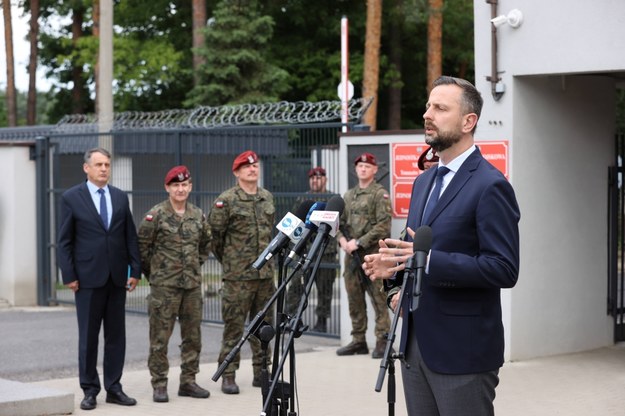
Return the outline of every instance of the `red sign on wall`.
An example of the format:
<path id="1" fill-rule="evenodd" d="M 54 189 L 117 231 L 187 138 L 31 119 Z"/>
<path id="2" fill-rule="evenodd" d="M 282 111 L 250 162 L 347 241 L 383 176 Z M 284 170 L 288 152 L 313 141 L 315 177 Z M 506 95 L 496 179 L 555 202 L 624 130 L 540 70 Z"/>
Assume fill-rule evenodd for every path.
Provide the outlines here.
<path id="1" fill-rule="evenodd" d="M 408 215 L 410 199 L 411 199 L 412 186 L 413 182 L 398 182 L 393 184 L 393 216 L 398 218 L 407 217 Z"/>
<path id="2" fill-rule="evenodd" d="M 418 167 L 418 158 L 429 146 L 424 143 L 397 143 L 392 145 L 392 160 L 393 164 L 392 171 L 394 180 L 409 180 L 411 183 L 421 172 Z"/>
<path id="3" fill-rule="evenodd" d="M 391 169 L 392 173 L 392 202 L 393 216 L 396 218 L 404 218 L 408 216 L 409 205 L 412 189 L 412 185 L 416 177 L 423 172 L 417 166 L 418 158 L 429 146 L 424 143 L 393 143 L 392 148 L 391 161 L 392 165 Z M 508 157 L 508 141 L 476 141 L 475 144 L 480 150 L 484 158 L 504 174 L 507 179 L 509 177 L 508 166 L 509 162 Z"/>

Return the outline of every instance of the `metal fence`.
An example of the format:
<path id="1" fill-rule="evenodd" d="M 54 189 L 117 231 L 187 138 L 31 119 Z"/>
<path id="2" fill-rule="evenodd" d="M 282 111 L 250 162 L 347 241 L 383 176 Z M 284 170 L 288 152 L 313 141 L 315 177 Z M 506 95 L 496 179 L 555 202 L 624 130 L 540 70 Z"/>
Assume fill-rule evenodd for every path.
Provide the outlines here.
<path id="1" fill-rule="evenodd" d="M 616 135 L 615 146 L 616 159 L 614 165 L 609 169 L 608 204 L 608 272 L 607 313 L 612 316 L 614 325 L 614 342 L 620 342 L 625 341 L 625 267 L 625 247 L 623 243 L 625 236 L 625 190 L 623 186 L 623 162 L 625 158 L 625 133 Z"/>
<path id="2" fill-rule="evenodd" d="M 337 171 L 337 136 L 341 126 L 336 125 L 234 129 L 205 131 L 119 132 L 112 135 L 113 163 L 112 183 L 128 193 L 136 225 L 150 208 L 167 197 L 163 187 L 164 174 L 174 165 L 185 164 L 193 175 L 193 191 L 189 200 L 208 214 L 216 197 L 223 191 L 235 183 L 231 170 L 232 159 L 247 148 L 255 150 L 261 158 L 262 172 L 261 185 L 273 193 L 276 205 L 276 221 L 293 209 L 296 199 L 308 189 L 307 171 L 313 164 L 313 159 L 318 160 L 331 171 Z M 54 261 L 56 257 L 55 236 L 58 225 L 59 197 L 66 189 L 83 180 L 82 159 L 85 150 L 97 146 L 104 136 L 100 134 L 80 134 L 49 138 L 43 147 L 47 148 L 50 161 L 48 199 L 50 233 L 46 246 L 49 250 L 51 284 L 49 294 L 50 302 L 73 302 L 73 294 L 61 284 L 62 280 Z M 212 257 L 203 265 L 204 321 L 221 323 L 221 265 Z M 128 297 L 127 310 L 146 313 L 147 307 L 145 299 L 149 291 L 146 280 L 142 280 L 142 285 Z M 339 324 L 338 283 L 336 283 L 332 317 L 328 326 L 329 335 L 339 336 Z M 312 292 L 303 322 L 314 325 L 315 316 L 316 292 Z M 338 263 L 322 266 L 337 269 Z"/>
<path id="3" fill-rule="evenodd" d="M 307 170 L 320 164 L 328 171 L 328 191 L 338 190 L 338 134 L 345 126 L 353 130 L 371 101 L 350 101 L 350 124 L 327 121 L 340 115 L 336 103 L 282 103 L 260 106 L 237 106 L 225 108 L 205 108 L 154 113 L 118 113 L 108 122 L 89 116 L 68 116 L 44 134 L 41 128 L 34 130 L 38 135 L 33 157 L 37 162 L 38 202 L 38 241 L 39 275 L 38 296 L 40 304 L 74 302 L 73 293 L 64 287 L 56 261 L 56 237 L 60 196 L 66 189 L 84 180 L 83 155 L 87 149 L 100 146 L 113 151 L 111 183 L 127 192 L 136 225 L 153 205 L 167 198 L 163 185 L 164 174 L 173 166 L 183 164 L 190 169 L 193 179 L 193 191 L 189 200 L 208 213 L 216 197 L 224 190 L 236 183 L 230 167 L 235 156 L 249 148 L 260 156 L 262 169 L 261 185 L 274 194 L 277 220 L 294 209 L 295 200 L 308 190 Z M 204 302 L 203 321 L 221 323 L 221 265 L 212 256 L 202 267 Z M 140 286 L 128 296 L 127 310 L 143 313 L 147 312 L 146 297 L 150 288 L 143 278 Z M 334 283 L 334 293 L 327 335 L 337 337 L 339 333 L 339 278 Z M 316 292 L 314 286 L 302 321 L 312 327 L 315 321 Z M 338 273 L 339 263 L 322 263 L 321 267 L 335 269 Z"/>

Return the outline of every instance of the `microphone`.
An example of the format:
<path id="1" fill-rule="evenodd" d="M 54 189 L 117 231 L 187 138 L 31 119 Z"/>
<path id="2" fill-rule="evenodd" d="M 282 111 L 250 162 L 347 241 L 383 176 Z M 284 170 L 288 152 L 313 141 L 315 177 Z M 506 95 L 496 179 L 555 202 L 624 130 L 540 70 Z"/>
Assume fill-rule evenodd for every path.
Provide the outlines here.
<path id="1" fill-rule="evenodd" d="M 295 215 L 289 212 L 285 216 L 276 226 L 279 232 L 260 255 L 252 265 L 255 270 L 259 270 L 278 252 L 287 246 L 288 244 L 294 236 L 300 236 L 303 232 L 303 221 L 309 209 L 314 202 L 309 200 L 302 203 L 298 208 Z"/>
<path id="2" fill-rule="evenodd" d="M 335 195 L 328 201 L 325 211 L 315 211 L 311 214 L 310 221 L 318 226 L 317 234 L 315 239 L 312 244 L 310 249 L 306 256 L 306 260 L 302 269 L 304 273 L 309 267 L 312 259 L 317 256 L 317 255 L 321 248 L 321 255 L 325 246 L 329 235 L 333 237 L 336 235 L 340 222 L 340 217 L 344 209 L 345 204 L 343 199 L 339 196 Z"/>
<path id="3" fill-rule="evenodd" d="M 421 283 L 423 272 L 427 258 L 428 253 L 430 250 L 432 242 L 432 229 L 428 226 L 420 226 L 415 232 L 413 246 L 414 255 L 407 260 L 406 269 L 414 271 L 416 268 L 416 274 L 414 279 L 413 292 L 413 296 L 410 308 L 410 312 L 411 312 L 417 309 L 421 293 Z"/>
<path id="4" fill-rule="evenodd" d="M 310 219 L 311 216 L 314 211 L 323 211 L 326 207 L 326 203 L 322 201 L 318 201 L 313 204 L 308 212 L 306 216 L 305 226 L 304 230 L 299 239 L 295 244 L 285 261 L 285 266 L 288 266 L 296 255 L 300 256 L 308 241 L 317 230 L 317 225 L 311 222 Z"/>

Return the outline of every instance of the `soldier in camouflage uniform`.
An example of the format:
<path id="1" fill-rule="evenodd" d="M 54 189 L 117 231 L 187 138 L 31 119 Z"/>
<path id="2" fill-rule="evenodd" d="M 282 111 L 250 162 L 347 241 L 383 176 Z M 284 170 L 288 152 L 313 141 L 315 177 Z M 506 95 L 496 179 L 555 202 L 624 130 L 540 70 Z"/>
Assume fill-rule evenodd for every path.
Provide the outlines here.
<path id="1" fill-rule="evenodd" d="M 375 312 L 375 324 L 376 345 L 372 354 L 372 358 L 379 358 L 383 356 L 386 343 L 385 336 L 390 330 L 390 319 L 386 306 L 386 298 L 381 280 L 370 282 L 362 272 L 361 265 L 354 261 L 357 256 L 362 260 L 366 254 L 376 253 L 379 248 L 378 241 L 390 237 L 391 225 L 391 206 L 388 192 L 374 180 L 378 169 L 375 156 L 369 153 L 364 153 L 354 161 L 359 184 L 347 191 L 344 198 L 345 208 L 341 218 L 340 230 L 336 235 L 342 249 L 346 252 L 344 277 L 352 326 L 352 342 L 336 351 L 338 355 L 368 354 L 368 347 L 366 341 L 367 318 L 365 292 L 369 293 Z"/>
<path id="2" fill-rule="evenodd" d="M 169 171 L 165 178 L 165 188 L 169 195 L 168 199 L 152 207 L 145 216 L 139 227 L 138 236 L 143 272 L 150 282 L 150 293 L 148 298 L 150 337 L 150 347 L 148 365 L 152 377 L 153 397 L 154 402 L 165 402 L 169 400 L 167 390 L 169 364 L 167 356 L 169 341 L 177 318 L 178 319 L 182 338 L 181 351 L 181 371 L 178 395 L 199 398 L 208 398 L 210 393 L 196 384 L 195 379 L 199 369 L 199 360 L 201 349 L 201 326 L 202 310 L 201 277 L 200 267 L 208 257 L 211 238 L 210 229 L 201 210 L 187 201 L 192 188 L 190 173 L 185 166 L 176 166 Z"/>
<path id="3" fill-rule="evenodd" d="M 213 237 L 213 252 L 223 266 L 222 317 L 224 324 L 223 339 L 218 361 L 220 365 L 243 336 L 247 316 L 254 318 L 275 292 L 274 273 L 272 262 L 268 262 L 259 271 L 250 267 L 271 241 L 275 214 L 275 208 L 272 193 L 258 186 L 259 170 L 259 158 L 253 151 L 246 151 L 239 155 L 233 162 L 232 170 L 237 180 L 237 184 L 217 197 L 209 215 L 209 220 Z M 253 355 L 252 359 L 254 375 L 253 386 L 261 387 L 260 376 L 264 358 L 268 366 L 270 351 L 263 357 L 260 340 L 253 336 L 249 338 Z M 240 354 L 237 354 L 224 371 L 222 377 L 222 391 L 227 394 L 239 394 L 239 388 L 235 381 L 235 372 L 239 368 Z M 273 311 L 269 310 L 265 320 L 273 325 Z"/>
<path id="4" fill-rule="evenodd" d="M 313 330 L 317 332 L 327 332 L 327 323 L 331 314 L 331 304 L 333 292 L 333 284 L 337 274 L 335 268 L 320 267 L 317 272 L 315 283 L 318 297 L 317 302 L 316 313 L 317 319 Z M 328 192 L 326 188 L 327 180 L 325 168 L 320 167 L 316 167 L 309 170 L 308 174 L 310 190 L 305 194 L 297 198 L 292 212 L 297 212 L 297 208 L 306 200 L 310 200 L 322 202 L 327 202 L 334 194 Z M 299 302 L 304 290 L 301 273 L 292 278 L 287 295 L 287 303 L 286 312 L 290 315 L 295 315 Z M 337 261 L 337 245 L 335 241 L 330 241 L 327 246 L 322 257 L 321 265 L 335 265 Z"/>

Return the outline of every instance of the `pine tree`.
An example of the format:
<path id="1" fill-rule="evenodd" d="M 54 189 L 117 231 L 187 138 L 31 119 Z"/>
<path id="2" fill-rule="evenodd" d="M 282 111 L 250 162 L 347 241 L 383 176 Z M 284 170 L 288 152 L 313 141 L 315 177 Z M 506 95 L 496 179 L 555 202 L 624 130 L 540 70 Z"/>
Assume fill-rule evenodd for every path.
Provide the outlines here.
<path id="1" fill-rule="evenodd" d="M 273 33 L 274 20 L 269 16 L 261 16 L 256 0 L 222 0 L 217 5 L 205 31 L 205 48 L 197 52 L 205 58 L 205 63 L 201 66 L 197 75 L 198 83 L 191 91 L 185 104 L 189 106 L 205 105 L 212 106 L 231 104 L 254 103 L 277 101 L 281 93 L 288 89 L 286 72 L 269 62 L 267 54 Z"/>

